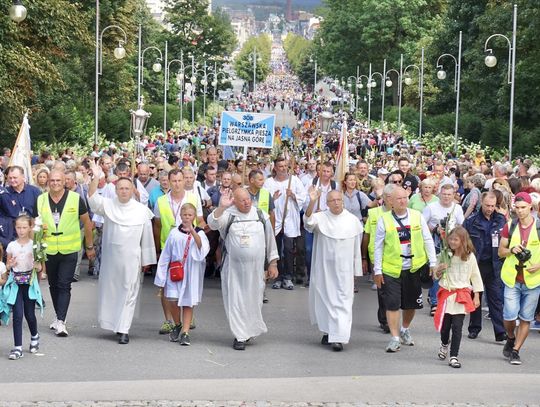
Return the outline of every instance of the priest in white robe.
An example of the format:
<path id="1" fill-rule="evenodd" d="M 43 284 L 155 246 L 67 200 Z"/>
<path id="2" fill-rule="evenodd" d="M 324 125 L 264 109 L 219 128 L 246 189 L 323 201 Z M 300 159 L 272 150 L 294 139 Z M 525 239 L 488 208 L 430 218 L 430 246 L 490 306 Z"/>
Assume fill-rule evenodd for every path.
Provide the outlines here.
<path id="1" fill-rule="evenodd" d="M 234 336 L 233 348 L 237 350 L 244 350 L 246 341 L 268 331 L 262 316 L 263 293 L 265 286 L 265 278 L 276 278 L 278 274 L 277 266 L 278 254 L 273 229 L 267 214 L 261 211 L 264 223 L 262 223 L 256 208 L 252 206 L 252 202 L 248 192 L 242 188 L 237 188 L 234 192 L 234 198 L 232 192 L 226 193 L 221 196 L 219 207 L 208 216 L 208 225 L 213 230 L 218 230 L 225 243 L 226 252 L 221 272 L 222 292 L 225 309 L 230 328 Z M 268 263 L 268 275 L 265 277 L 265 259 Z"/>
<path id="2" fill-rule="evenodd" d="M 93 212 L 104 217 L 102 245 L 102 257 L 98 287 L 98 320 L 101 328 L 116 332 L 119 336 L 119 344 L 129 344 L 129 331 L 134 316 L 142 278 L 141 267 L 157 263 L 151 221 L 153 214 L 150 209 L 133 199 L 133 182 L 128 178 L 120 178 L 116 183 L 116 197 L 112 199 L 103 197 L 96 193 L 100 169 L 94 164 L 91 169 L 94 175 L 89 187 L 89 204 Z"/>
<path id="3" fill-rule="evenodd" d="M 310 278 L 309 301 L 309 310 L 311 323 L 318 325 L 319 330 L 323 332 L 323 337 L 321 341 L 323 345 L 331 344 L 333 350 L 341 351 L 350 338 L 352 322 L 352 309 L 354 293 L 354 277 L 362 275 L 362 268 L 361 245 L 363 230 L 362 225 L 358 218 L 344 208 L 342 192 L 336 191 L 329 192 L 326 199 L 328 207 L 325 211 L 314 213 L 313 209 L 320 196 L 320 189 L 313 186 L 309 189 L 310 202 L 304 217 L 304 227 L 310 232 L 314 233 L 314 242 L 312 256 L 312 268 Z"/>

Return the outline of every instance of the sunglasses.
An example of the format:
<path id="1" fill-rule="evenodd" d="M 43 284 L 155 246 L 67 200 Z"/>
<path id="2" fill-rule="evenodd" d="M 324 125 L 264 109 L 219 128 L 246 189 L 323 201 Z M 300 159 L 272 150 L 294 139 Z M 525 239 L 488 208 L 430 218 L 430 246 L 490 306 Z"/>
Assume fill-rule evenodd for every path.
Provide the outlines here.
<path id="1" fill-rule="evenodd" d="M 400 184 L 404 181 L 402 180 L 393 180 L 391 181 L 389 182 L 391 183 L 396 184 Z"/>

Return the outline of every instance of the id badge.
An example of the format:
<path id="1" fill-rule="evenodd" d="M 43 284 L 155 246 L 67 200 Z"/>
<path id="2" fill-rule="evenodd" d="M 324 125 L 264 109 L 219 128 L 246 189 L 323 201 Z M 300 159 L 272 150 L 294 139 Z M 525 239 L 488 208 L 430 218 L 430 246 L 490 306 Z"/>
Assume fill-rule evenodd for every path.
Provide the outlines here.
<path id="1" fill-rule="evenodd" d="M 55 224 L 59 224 L 60 220 L 60 213 L 58 212 L 53 212 L 52 215 L 53 219 Z"/>
<path id="2" fill-rule="evenodd" d="M 243 248 L 249 248 L 251 245 L 251 237 L 248 235 L 241 235 L 240 238 L 240 246 Z"/>
<path id="3" fill-rule="evenodd" d="M 498 248 L 499 246 L 499 237 L 497 233 L 493 233 L 495 234 L 492 234 L 492 248 Z"/>

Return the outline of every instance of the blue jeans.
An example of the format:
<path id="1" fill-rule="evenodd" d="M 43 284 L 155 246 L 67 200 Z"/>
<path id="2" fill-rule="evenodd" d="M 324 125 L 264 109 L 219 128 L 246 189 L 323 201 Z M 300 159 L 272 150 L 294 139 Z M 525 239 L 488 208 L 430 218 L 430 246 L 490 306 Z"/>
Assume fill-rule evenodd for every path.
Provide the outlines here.
<path id="1" fill-rule="evenodd" d="M 305 260 L 307 272 L 307 276 L 308 280 L 309 280 L 311 268 L 312 252 L 313 246 L 313 233 L 306 231 L 305 232 Z"/>
<path id="2" fill-rule="evenodd" d="M 436 306 L 438 302 L 437 295 L 437 293 L 439 289 L 439 280 L 435 279 L 434 278 L 432 287 L 429 289 L 428 294 L 428 295 L 430 299 L 431 306 Z"/>
<path id="3" fill-rule="evenodd" d="M 511 288 L 505 285 L 504 292 L 504 299 L 503 318 L 507 321 L 513 321 L 519 318 L 522 321 L 530 322 L 534 320 L 535 313 L 540 293 L 540 286 L 532 289 L 527 288 L 525 284 L 519 283 L 516 282 L 515 286 Z"/>

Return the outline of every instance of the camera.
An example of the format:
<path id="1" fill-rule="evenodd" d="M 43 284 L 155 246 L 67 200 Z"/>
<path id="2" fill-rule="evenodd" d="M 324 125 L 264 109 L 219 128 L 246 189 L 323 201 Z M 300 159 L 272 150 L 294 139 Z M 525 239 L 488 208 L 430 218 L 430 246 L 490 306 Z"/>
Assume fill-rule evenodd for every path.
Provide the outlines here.
<path id="1" fill-rule="evenodd" d="M 522 249 L 522 251 L 518 253 L 515 254 L 516 257 L 520 263 L 524 263 L 531 259 L 532 255 L 530 250 L 526 249 Z"/>

